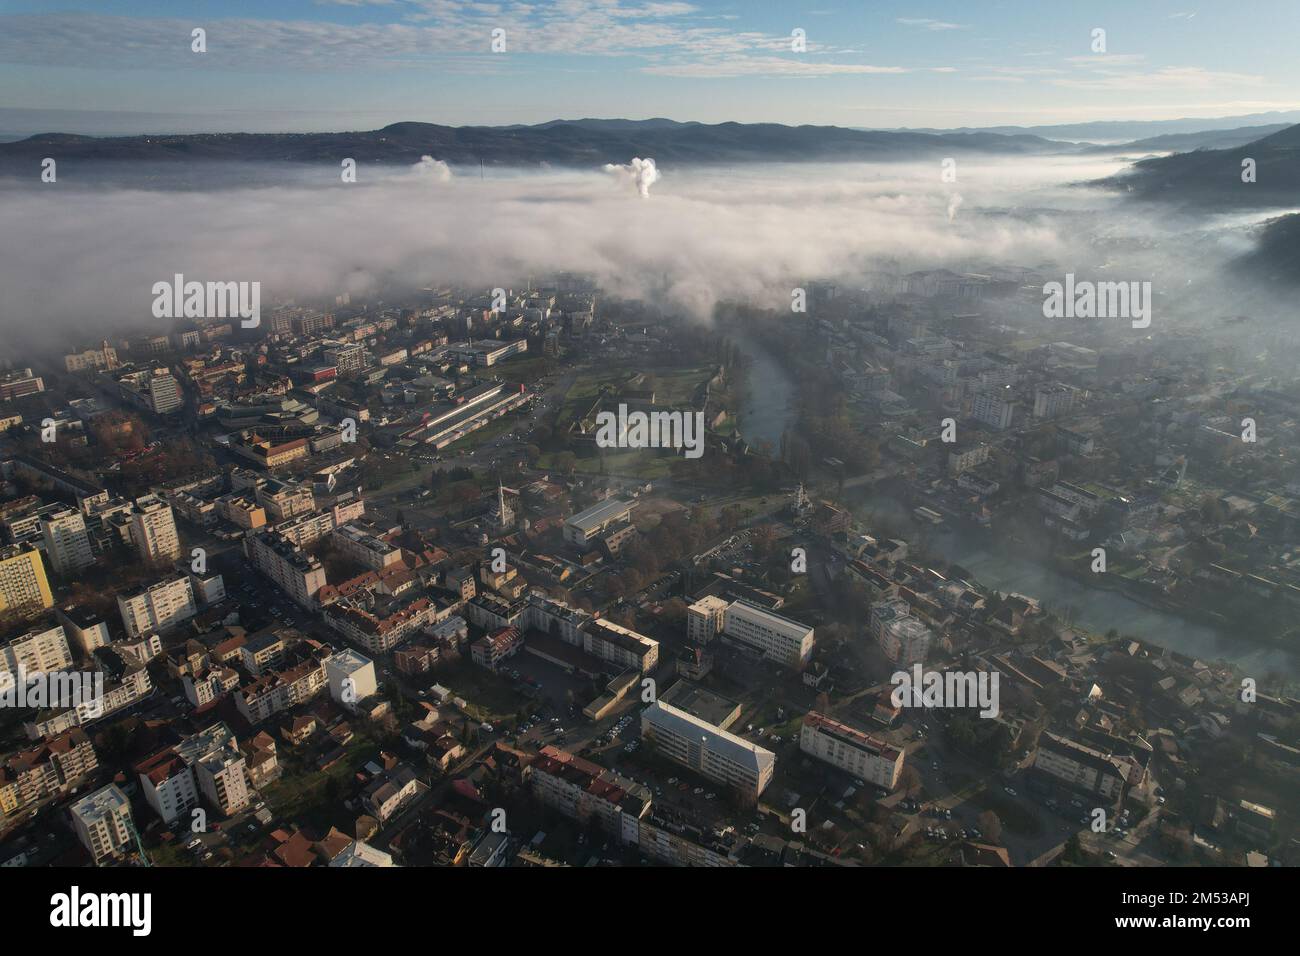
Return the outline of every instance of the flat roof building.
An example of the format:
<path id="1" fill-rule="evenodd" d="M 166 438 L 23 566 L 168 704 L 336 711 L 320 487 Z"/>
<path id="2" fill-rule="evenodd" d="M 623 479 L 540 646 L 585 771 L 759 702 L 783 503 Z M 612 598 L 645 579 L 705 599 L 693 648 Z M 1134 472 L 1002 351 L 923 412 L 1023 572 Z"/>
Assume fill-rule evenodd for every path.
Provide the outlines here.
<path id="1" fill-rule="evenodd" d="M 595 546 L 597 539 L 604 531 L 617 524 L 630 520 L 630 514 L 636 503 L 615 499 L 609 499 L 574 515 L 566 520 L 563 531 L 565 540 L 584 551 Z"/>
<path id="2" fill-rule="evenodd" d="M 729 639 L 761 651 L 766 658 L 780 662 L 793 669 L 802 669 L 810 659 L 814 642 L 813 628 L 742 601 L 735 601 L 727 608 L 724 615 L 724 634 Z"/>
<path id="3" fill-rule="evenodd" d="M 710 779 L 735 789 L 745 798 L 755 802 L 774 777 L 776 757 L 773 753 L 660 700 L 643 709 L 641 716 L 642 737 L 663 756 Z"/>

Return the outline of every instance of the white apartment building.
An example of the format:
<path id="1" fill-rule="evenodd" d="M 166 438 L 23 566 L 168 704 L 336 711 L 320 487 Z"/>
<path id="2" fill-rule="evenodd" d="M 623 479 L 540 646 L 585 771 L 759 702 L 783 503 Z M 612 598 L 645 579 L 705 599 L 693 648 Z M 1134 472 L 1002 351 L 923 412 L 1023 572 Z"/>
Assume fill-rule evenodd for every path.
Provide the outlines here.
<path id="1" fill-rule="evenodd" d="M 325 659 L 324 666 L 331 698 L 349 710 L 355 711 L 357 703 L 375 695 L 379 689 L 373 661 L 353 649 L 344 649 Z"/>
<path id="2" fill-rule="evenodd" d="M 724 634 L 728 639 L 761 651 L 766 658 L 780 662 L 793 669 L 800 669 L 808 663 L 815 642 L 813 628 L 741 601 L 735 601 L 724 612 Z"/>
<path id="3" fill-rule="evenodd" d="M 152 692 L 153 686 L 147 670 L 144 666 L 131 665 L 118 682 L 106 686 L 102 695 L 58 710 L 38 712 L 35 719 L 24 722 L 24 728 L 29 738 L 34 740 L 51 737 L 110 715 L 136 702 Z"/>
<path id="4" fill-rule="evenodd" d="M 328 583 L 326 573 L 319 560 L 305 552 L 298 546 L 274 533 L 253 534 L 245 538 L 245 551 L 254 566 L 271 580 L 301 606 L 310 609 L 315 607 L 315 594 Z"/>
<path id="5" fill-rule="evenodd" d="M 974 399 L 972 413 L 976 420 L 999 430 L 1010 429 L 1014 418 L 1015 402 L 1010 389 L 997 389 L 978 393 Z"/>
<path id="6" fill-rule="evenodd" d="M 401 561 L 401 549 L 360 527 L 346 525 L 335 529 L 330 539 L 344 554 L 370 570 L 381 571 Z"/>
<path id="7" fill-rule="evenodd" d="M 895 597 L 874 604 L 871 610 L 868 627 L 871 637 L 878 643 L 882 642 L 884 627 L 892 621 L 910 617 L 910 605 L 903 598 Z"/>
<path id="8" fill-rule="evenodd" d="M 895 619 L 883 625 L 879 642 L 882 651 L 892 663 L 903 666 L 910 666 L 916 663 L 923 663 L 933 642 L 933 632 L 920 621 L 909 616 Z"/>
<path id="9" fill-rule="evenodd" d="M 199 733 L 186 738 L 176 746 L 176 751 L 193 772 L 199 791 L 209 804 L 226 816 L 236 813 L 251 803 L 251 792 L 248 781 L 245 759 L 233 734 L 224 723 L 217 723 Z"/>
<path id="10" fill-rule="evenodd" d="M 131 514 L 130 534 L 133 542 L 142 559 L 148 562 L 168 562 L 176 560 L 181 556 L 181 544 L 177 531 L 171 506 L 153 494 L 136 499 Z"/>
<path id="11" fill-rule="evenodd" d="M 147 804 L 167 823 L 172 823 L 199 804 L 199 793 L 192 769 L 173 748 L 169 747 L 136 764 L 135 769 L 142 794 Z"/>
<path id="12" fill-rule="evenodd" d="M 642 738 L 665 757 L 718 783 L 735 788 L 745 798 L 755 801 L 772 780 L 775 769 L 775 757 L 773 753 L 661 701 L 657 701 L 643 710 L 641 716 Z"/>
<path id="13" fill-rule="evenodd" d="M 0 671 L 16 676 L 20 669 L 28 675 L 58 671 L 71 668 L 72 660 L 64 629 L 61 624 L 44 630 L 34 630 L 16 638 L 0 648 Z"/>
<path id="14" fill-rule="evenodd" d="M 858 778 L 889 790 L 895 788 L 904 765 L 905 756 L 903 751 L 847 725 L 816 712 L 809 712 L 804 718 L 800 733 L 800 749 L 811 756 L 828 763 Z"/>
<path id="15" fill-rule="evenodd" d="M 700 645 L 707 644 L 723 630 L 725 623 L 725 613 L 729 605 L 728 601 L 713 595 L 708 595 L 691 604 L 687 609 L 686 623 L 688 640 L 692 643 Z"/>
<path id="16" fill-rule="evenodd" d="M 583 645 L 585 651 L 601 660 L 612 663 L 621 668 L 631 668 L 643 673 L 648 673 L 656 667 L 659 659 L 659 643 L 634 631 L 603 619 L 595 619 L 585 629 Z"/>
<path id="17" fill-rule="evenodd" d="M 41 518 L 41 530 L 48 556 L 55 571 L 62 575 L 70 575 L 94 563 L 94 557 L 84 519 L 80 511 L 65 508 Z"/>
<path id="18" fill-rule="evenodd" d="M 1033 414 L 1037 418 L 1052 418 L 1067 413 L 1072 410 L 1076 394 L 1075 389 L 1061 384 L 1041 385 L 1035 389 Z"/>
<path id="19" fill-rule="evenodd" d="M 315 659 L 310 659 L 287 670 L 270 673 L 239 689 L 235 695 L 235 702 L 240 712 L 250 724 L 260 723 L 274 715 L 312 698 L 327 685 L 328 679 L 323 665 Z"/>
<path id="20" fill-rule="evenodd" d="M 133 639 L 157 631 L 164 631 L 194 617 L 198 610 L 190 581 L 187 575 L 182 574 L 172 579 L 162 581 L 126 596 L 118 595 L 117 602 L 128 637 Z"/>
<path id="21" fill-rule="evenodd" d="M 56 617 L 65 629 L 65 633 L 87 656 L 97 648 L 108 645 L 112 639 L 106 620 L 98 615 L 76 605 L 69 604 L 55 610 Z"/>
<path id="22" fill-rule="evenodd" d="M 226 599 L 226 591 L 222 575 L 212 572 L 201 574 L 186 572 L 196 599 L 206 606 L 212 606 Z"/>
<path id="23" fill-rule="evenodd" d="M 1064 784 L 1113 801 L 1121 796 L 1129 775 L 1130 765 L 1120 758 L 1059 735 L 1046 732 L 1041 735 L 1032 765 L 1033 769 L 1041 772 Z"/>
<path id="24" fill-rule="evenodd" d="M 95 862 L 122 853 L 132 842 L 132 824 L 129 800 L 119 788 L 111 784 L 76 801 L 71 808 L 71 815 L 75 831 L 81 843 L 90 853 Z"/>

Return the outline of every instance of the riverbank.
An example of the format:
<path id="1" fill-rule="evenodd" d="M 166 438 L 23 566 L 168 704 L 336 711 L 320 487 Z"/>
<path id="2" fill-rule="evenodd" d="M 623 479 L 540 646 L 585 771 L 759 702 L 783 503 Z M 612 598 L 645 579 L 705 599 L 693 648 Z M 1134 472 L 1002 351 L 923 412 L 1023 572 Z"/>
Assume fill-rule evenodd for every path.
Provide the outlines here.
<path id="1" fill-rule="evenodd" d="M 980 586 L 1002 592 L 1016 592 L 1032 597 L 1062 617 L 1094 633 L 1105 634 L 1111 631 L 1207 661 L 1223 660 L 1253 674 L 1277 673 L 1291 680 L 1300 680 L 1300 653 L 1288 647 L 1259 641 L 1219 623 L 1142 600 L 1121 588 L 1112 588 L 1062 572 L 1051 559 L 1044 560 L 1014 548 L 996 535 L 954 528 L 951 533 L 924 536 L 932 554 L 967 570 Z M 870 524 L 870 518 L 882 518 L 892 527 L 905 529 L 905 536 L 915 543 L 923 530 L 916 527 L 905 504 L 891 497 L 867 492 L 846 503 L 859 519 Z"/>

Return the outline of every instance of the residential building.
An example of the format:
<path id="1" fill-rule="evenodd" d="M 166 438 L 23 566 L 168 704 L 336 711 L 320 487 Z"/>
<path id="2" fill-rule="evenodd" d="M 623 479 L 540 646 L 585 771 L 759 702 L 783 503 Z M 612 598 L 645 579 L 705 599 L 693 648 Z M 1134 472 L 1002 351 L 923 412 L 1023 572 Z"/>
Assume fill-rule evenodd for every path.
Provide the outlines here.
<path id="1" fill-rule="evenodd" d="M 28 612 L 52 607 L 53 599 L 40 551 L 26 546 L 16 545 L 0 549 L 0 612 L 11 611 Z"/>
<path id="2" fill-rule="evenodd" d="M 240 688 L 235 695 L 236 707 L 250 724 L 256 724 L 268 719 L 278 713 L 309 700 L 327 686 L 328 680 L 325 670 L 320 661 L 312 657 L 285 670 L 265 674 L 253 682 Z"/>
<path id="3" fill-rule="evenodd" d="M 64 628 L 66 634 L 84 654 L 89 655 L 96 649 L 108 645 L 112 639 L 106 619 L 86 608 L 73 604 L 69 604 L 55 610 L 56 618 Z"/>
<path id="4" fill-rule="evenodd" d="M 1006 430 L 1012 426 L 1016 404 L 1011 389 L 1005 388 L 986 390 L 978 394 L 974 398 L 972 412 L 976 420 L 998 430 Z"/>
<path id="5" fill-rule="evenodd" d="M 136 499 L 130 518 L 130 532 L 132 540 L 143 561 L 150 563 L 172 562 L 180 558 L 182 551 L 171 506 L 153 494 Z"/>
<path id="6" fill-rule="evenodd" d="M 502 661 L 513 656 L 524 646 L 518 627 L 506 626 L 497 629 L 471 644 L 471 657 L 476 664 L 495 672 Z"/>
<path id="7" fill-rule="evenodd" d="M 236 813 L 251 803 L 251 793 L 248 784 L 245 758 L 233 734 L 224 723 L 217 723 L 198 733 L 185 738 L 175 748 L 177 753 L 192 770 L 200 793 L 210 805 L 226 816 Z"/>
<path id="8" fill-rule="evenodd" d="M 586 652 L 601 660 L 613 665 L 616 670 L 633 669 L 643 674 L 653 671 L 659 661 L 659 643 L 637 632 L 604 619 L 594 619 L 585 628 L 583 646 Z"/>
<path id="9" fill-rule="evenodd" d="M 136 638 L 158 631 L 165 631 L 195 616 L 197 609 L 191 583 L 187 575 L 181 574 L 173 578 L 146 586 L 130 594 L 118 596 L 117 601 L 128 638 Z"/>
<path id="10" fill-rule="evenodd" d="M 771 781 L 775 770 L 775 755 L 767 750 L 667 704 L 660 700 L 646 707 L 641 714 L 642 738 L 663 756 L 716 782 L 732 787 L 748 800 L 755 801 Z"/>
<path id="11" fill-rule="evenodd" d="M 687 637 L 690 642 L 697 645 L 704 645 L 708 643 L 723 630 L 725 623 L 725 613 L 730 603 L 723 599 L 713 595 L 707 595 L 687 607 Z"/>
<path id="12" fill-rule="evenodd" d="M 903 769 L 905 757 L 904 751 L 854 728 L 816 712 L 809 712 L 804 718 L 800 733 L 800 750 L 856 777 L 891 791 L 896 785 Z"/>
<path id="13" fill-rule="evenodd" d="M 57 625 L 40 630 L 34 630 L 13 639 L 0 648 L 0 670 L 11 675 L 17 675 L 20 670 L 29 676 L 69 669 L 73 663 L 63 626 Z"/>
<path id="14" fill-rule="evenodd" d="M 740 600 L 729 605 L 724 612 L 724 636 L 730 640 L 759 650 L 765 658 L 777 661 L 792 669 L 802 669 L 810 658 L 815 641 L 813 628 Z"/>
<path id="15" fill-rule="evenodd" d="M 1113 802 L 1119 799 L 1127 782 L 1130 766 L 1121 758 L 1075 740 L 1050 732 L 1044 732 L 1040 737 L 1032 768 L 1066 785 Z"/>
<path id="16" fill-rule="evenodd" d="M 350 710 L 355 710 L 357 704 L 375 695 L 379 689 L 373 661 L 353 649 L 346 648 L 325 659 L 324 664 L 331 698 Z"/>
<path id="17" fill-rule="evenodd" d="M 120 855 L 129 848 L 132 842 L 133 825 L 129 800 L 119 788 L 111 784 L 85 796 L 73 804 L 70 810 L 75 834 L 96 863 L 108 857 Z"/>
<path id="18" fill-rule="evenodd" d="M 41 529 L 46 552 L 56 573 L 66 577 L 94 563 L 94 557 L 82 512 L 69 508 L 65 508 L 41 518 Z"/>

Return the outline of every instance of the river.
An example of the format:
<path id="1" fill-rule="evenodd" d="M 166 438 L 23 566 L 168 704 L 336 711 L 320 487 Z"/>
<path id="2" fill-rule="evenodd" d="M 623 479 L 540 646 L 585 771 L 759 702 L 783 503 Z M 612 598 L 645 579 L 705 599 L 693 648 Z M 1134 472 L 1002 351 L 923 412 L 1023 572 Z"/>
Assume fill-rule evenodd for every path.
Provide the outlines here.
<path id="1" fill-rule="evenodd" d="M 1258 678 L 1274 672 L 1292 681 L 1300 677 L 1300 653 L 1267 644 L 1257 643 L 1225 634 L 1221 629 L 1143 604 L 1117 591 L 1085 588 L 1071 578 L 1001 544 L 990 535 L 960 531 L 932 536 L 931 548 L 947 560 L 968 569 L 981 586 L 1005 592 L 1015 591 L 1034 598 L 1055 611 L 1070 609 L 1072 622 L 1093 632 L 1104 633 L 1113 628 L 1119 633 L 1209 661 L 1225 659 Z M 766 439 L 776 452 L 782 435 L 794 422 L 796 391 L 793 380 L 776 359 L 755 340 L 732 332 L 729 337 L 751 361 L 746 396 L 738 414 L 741 433 L 753 446 Z M 868 495 L 852 502 L 855 515 L 864 520 L 872 511 L 911 524 L 910 511 L 892 498 Z"/>

